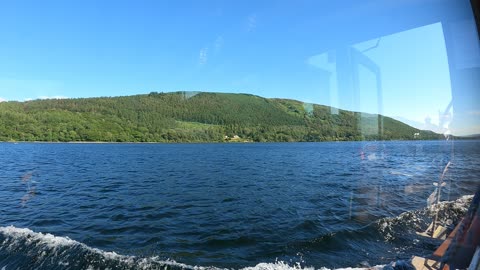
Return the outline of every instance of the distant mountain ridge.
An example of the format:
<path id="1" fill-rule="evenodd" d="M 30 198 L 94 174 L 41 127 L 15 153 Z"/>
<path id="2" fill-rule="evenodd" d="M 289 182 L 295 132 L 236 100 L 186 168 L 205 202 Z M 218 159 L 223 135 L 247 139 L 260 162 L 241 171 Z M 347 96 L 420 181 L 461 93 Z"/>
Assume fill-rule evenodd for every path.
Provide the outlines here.
<path id="1" fill-rule="evenodd" d="M 208 92 L 181 92 L 161 93 L 153 92 L 149 94 L 132 96 L 66 99 L 37 100 L 21 102 L 0 102 L 0 141 L 53 141 L 64 142 L 87 141 L 114 142 L 213 142 L 236 141 L 268 142 L 378 140 L 438 139 L 439 135 L 430 131 L 422 131 L 389 117 L 342 110 L 322 105 L 304 103 L 296 100 L 275 98 L 265 98 L 249 94 L 212 93 Z"/>
<path id="2" fill-rule="evenodd" d="M 432 122 L 427 121 L 428 119 L 424 122 L 421 122 L 408 119 L 404 117 L 396 116 L 391 116 L 392 118 L 404 123 L 415 128 L 422 130 L 427 130 L 432 131 L 436 133 L 443 133 L 442 130 L 443 132 L 442 128 L 436 125 L 431 123 Z"/>

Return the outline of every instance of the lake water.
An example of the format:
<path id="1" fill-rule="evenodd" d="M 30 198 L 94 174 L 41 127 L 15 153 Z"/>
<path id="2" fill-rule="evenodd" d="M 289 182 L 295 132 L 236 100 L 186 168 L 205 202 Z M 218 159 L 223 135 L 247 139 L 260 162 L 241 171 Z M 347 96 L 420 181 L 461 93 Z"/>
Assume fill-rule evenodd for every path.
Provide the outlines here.
<path id="1" fill-rule="evenodd" d="M 218 268 L 270 267 L 279 268 L 289 266 L 337 268 L 384 264 L 395 260 L 430 254 L 440 242 L 416 236 L 415 231 L 427 228 L 432 215 L 426 208 L 426 199 L 434 190 L 433 182 L 438 180 L 447 163 L 451 162 L 445 177 L 447 185 L 443 188 L 442 200 L 457 201 L 448 205 L 446 215 L 456 220 L 467 208 L 464 195 L 473 194 L 480 181 L 480 141 L 413 141 L 406 142 L 259 143 L 251 144 L 82 144 L 0 143 L 0 267 L 11 268 L 65 269 L 94 268 L 129 269 L 213 267 Z"/>

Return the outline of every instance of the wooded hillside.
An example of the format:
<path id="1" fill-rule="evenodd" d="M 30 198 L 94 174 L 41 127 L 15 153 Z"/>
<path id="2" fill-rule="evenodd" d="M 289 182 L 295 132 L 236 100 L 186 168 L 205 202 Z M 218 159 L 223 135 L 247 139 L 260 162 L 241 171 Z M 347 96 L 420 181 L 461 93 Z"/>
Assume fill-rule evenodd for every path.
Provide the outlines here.
<path id="1" fill-rule="evenodd" d="M 140 95 L 121 97 L 84 98 L 78 99 L 37 100 L 22 102 L 0 102 L 0 141 L 58 141 L 63 142 L 80 141 L 129 142 L 212 142 L 235 141 L 276 142 L 299 141 L 369 140 L 385 140 L 438 139 L 439 135 L 429 131 L 421 131 L 389 117 L 340 110 L 321 105 L 309 104 L 294 100 L 280 99 L 269 99 L 247 94 L 239 94 L 195 92 L 157 93 L 153 92 L 147 95 Z M 415 132 L 421 135 L 414 137 Z"/>

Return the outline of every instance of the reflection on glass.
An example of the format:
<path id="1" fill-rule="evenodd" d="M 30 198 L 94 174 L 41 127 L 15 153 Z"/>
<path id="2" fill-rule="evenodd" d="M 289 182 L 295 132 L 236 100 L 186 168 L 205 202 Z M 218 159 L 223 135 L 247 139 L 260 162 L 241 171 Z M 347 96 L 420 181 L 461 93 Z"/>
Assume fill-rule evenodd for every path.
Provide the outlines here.
<path id="1" fill-rule="evenodd" d="M 0 8 L 0 163 L 0 269 L 312 269 L 349 268 L 392 269 L 395 262 L 437 269 L 445 262 L 452 269 L 465 268 L 478 243 L 480 206 L 471 196 L 479 185 L 480 149 L 480 47 L 470 2 L 466 0 L 382 1 L 277 1 L 272 3 L 212 1 L 97 1 L 21 1 L 3 2 Z M 450 247 L 436 249 L 457 226 L 469 237 L 452 239 Z M 440 260 L 434 264 L 424 258 Z"/>

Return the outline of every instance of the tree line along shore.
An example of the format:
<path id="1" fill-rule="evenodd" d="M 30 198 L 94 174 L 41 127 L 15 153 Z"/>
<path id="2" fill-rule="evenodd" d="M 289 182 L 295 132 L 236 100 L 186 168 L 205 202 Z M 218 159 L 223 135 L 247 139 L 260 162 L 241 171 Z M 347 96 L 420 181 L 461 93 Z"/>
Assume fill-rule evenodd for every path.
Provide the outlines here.
<path id="1" fill-rule="evenodd" d="M 203 92 L 181 92 L 161 93 L 153 92 L 149 94 L 120 97 L 112 97 L 36 100 L 21 102 L 12 101 L 0 103 L 0 141 L 78 142 L 308 142 L 335 141 L 440 139 L 441 135 L 428 131 L 419 130 L 389 117 L 358 112 L 353 112 L 316 104 L 307 104 L 297 100 L 270 98 L 265 98 L 248 94 L 213 93 Z"/>

